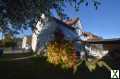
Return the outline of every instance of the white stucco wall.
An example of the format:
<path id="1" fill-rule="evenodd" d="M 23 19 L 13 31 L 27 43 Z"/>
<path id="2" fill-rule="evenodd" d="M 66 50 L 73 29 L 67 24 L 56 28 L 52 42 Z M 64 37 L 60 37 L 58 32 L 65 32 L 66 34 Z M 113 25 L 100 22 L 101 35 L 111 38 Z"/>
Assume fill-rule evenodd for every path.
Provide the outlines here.
<path id="1" fill-rule="evenodd" d="M 36 26 L 36 28 L 33 33 L 32 36 L 32 40 L 31 44 L 33 52 L 35 52 L 37 48 L 38 38 L 38 34 L 39 36 L 41 29 L 42 31 L 43 26 L 42 28 L 43 24 L 41 21 L 42 20 L 39 20 L 36 25 L 35 28 Z M 43 13 L 41 16 L 42 19 L 45 19 L 45 17 Z"/>
<path id="2" fill-rule="evenodd" d="M 22 41 L 22 48 L 25 49 L 27 44 L 27 37 L 24 37 Z"/>

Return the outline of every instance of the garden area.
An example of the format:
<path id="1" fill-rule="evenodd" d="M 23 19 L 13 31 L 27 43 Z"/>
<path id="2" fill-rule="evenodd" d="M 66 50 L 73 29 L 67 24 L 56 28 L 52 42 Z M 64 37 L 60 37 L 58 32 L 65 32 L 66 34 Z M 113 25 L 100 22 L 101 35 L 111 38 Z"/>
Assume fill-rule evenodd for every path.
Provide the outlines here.
<path id="1" fill-rule="evenodd" d="M 75 72 L 77 73 L 73 73 L 71 69 L 65 70 L 67 69 L 62 69 L 59 65 L 57 66 L 54 65 L 49 63 L 50 62 L 47 62 L 45 57 L 43 57 L 35 56 L 35 55 L 31 53 L 32 54 L 28 53 L 30 54 L 15 54 L 17 55 L 13 54 L 14 55 L 8 54 L 4 55 L 1 57 L 0 58 L 0 78 L 5 79 L 109 79 L 110 77 L 110 70 L 109 72 L 106 68 L 102 67 L 103 68 L 97 67 L 97 69 L 92 72 L 89 71 L 87 67 L 86 67 L 84 63 L 78 67 L 77 71 Z M 16 57 L 18 58 L 20 59 L 16 59 Z"/>

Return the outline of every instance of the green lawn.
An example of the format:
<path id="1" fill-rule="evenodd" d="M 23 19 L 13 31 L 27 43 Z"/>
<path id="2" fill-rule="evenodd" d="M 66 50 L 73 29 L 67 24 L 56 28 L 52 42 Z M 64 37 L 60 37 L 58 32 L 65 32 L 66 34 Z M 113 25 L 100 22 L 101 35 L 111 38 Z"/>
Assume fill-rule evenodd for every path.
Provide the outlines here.
<path id="1" fill-rule="evenodd" d="M 55 66 L 46 62 L 45 58 L 41 57 L 36 57 L 32 55 L 33 57 L 31 57 L 23 59 L 11 60 L 13 58 L 20 57 L 29 56 L 32 54 L 25 54 L 27 55 L 23 54 L 25 55 L 19 54 L 13 55 L 7 54 L 9 55 L 3 55 L 0 59 L 0 79 L 110 79 L 110 72 L 104 68 L 99 68 L 95 71 L 93 72 L 89 72 L 89 71 L 84 65 L 80 66 L 77 72 L 75 73 L 77 74 L 73 74 L 71 70 L 64 70 L 59 67 L 60 66 Z"/>

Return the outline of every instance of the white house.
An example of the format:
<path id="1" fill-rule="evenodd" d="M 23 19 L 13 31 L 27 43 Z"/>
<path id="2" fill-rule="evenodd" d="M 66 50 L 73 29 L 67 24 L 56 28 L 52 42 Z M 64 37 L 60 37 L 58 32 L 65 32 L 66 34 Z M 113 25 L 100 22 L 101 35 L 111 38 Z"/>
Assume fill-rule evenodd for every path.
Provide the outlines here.
<path id="1" fill-rule="evenodd" d="M 36 27 L 38 29 L 34 29 L 33 33 L 31 37 L 31 46 L 33 51 L 39 53 L 43 50 L 41 49 L 44 49 L 46 44 L 50 41 L 54 39 L 54 32 L 59 29 L 64 33 L 64 39 L 71 41 L 79 40 L 79 42 L 75 42 L 76 49 L 77 49 L 80 53 L 82 49 L 80 49 L 80 45 L 81 47 L 80 42 L 81 38 L 80 38 L 82 30 L 82 26 L 79 20 L 75 28 L 69 26 L 63 22 L 53 17 L 49 17 L 49 18 L 44 16 L 44 15 L 43 13 L 39 21 L 37 22 Z M 96 57 L 100 58 L 104 56 L 108 53 L 108 51 L 104 51 L 103 48 L 102 44 L 100 45 L 94 45 L 97 47 L 92 49 L 91 46 L 84 49 L 87 50 L 89 50 L 88 54 Z M 27 39 L 25 36 L 23 40 L 22 48 L 26 48 L 27 44 Z"/>

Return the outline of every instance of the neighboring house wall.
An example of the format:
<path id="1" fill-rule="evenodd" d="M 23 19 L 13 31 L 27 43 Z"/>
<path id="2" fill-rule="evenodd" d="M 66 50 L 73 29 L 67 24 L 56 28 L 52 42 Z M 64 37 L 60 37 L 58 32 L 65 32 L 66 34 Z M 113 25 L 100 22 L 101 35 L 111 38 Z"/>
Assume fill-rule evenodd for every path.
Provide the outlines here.
<path id="1" fill-rule="evenodd" d="M 25 49 L 27 44 L 27 37 L 24 37 L 22 43 L 22 48 Z"/>
<path id="2" fill-rule="evenodd" d="M 16 38 L 15 43 L 16 41 L 16 47 L 14 48 L 20 48 L 21 50 L 22 46 L 22 43 L 23 39 L 21 38 Z"/>
<path id="3" fill-rule="evenodd" d="M 29 49 L 31 46 L 32 36 L 25 36 L 22 41 L 22 48 L 25 49 Z"/>

